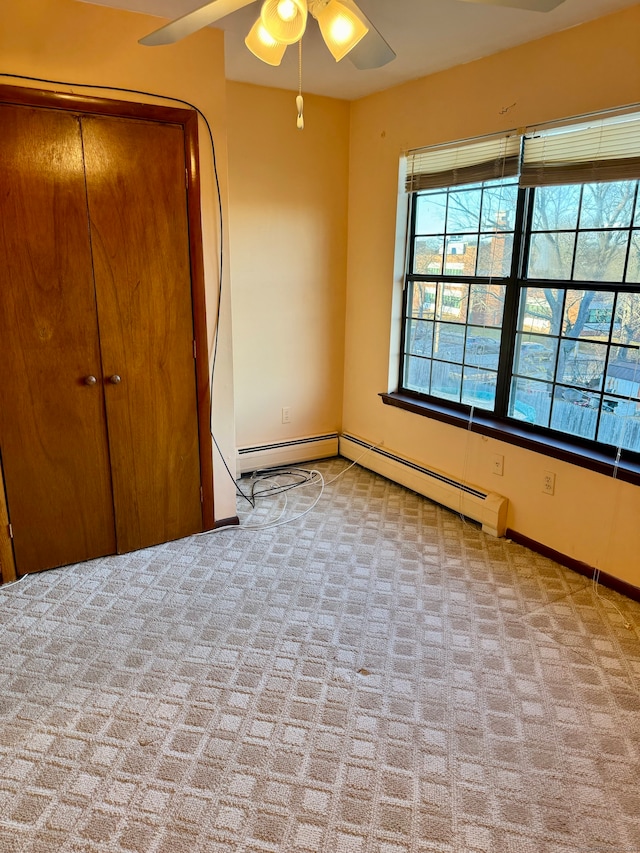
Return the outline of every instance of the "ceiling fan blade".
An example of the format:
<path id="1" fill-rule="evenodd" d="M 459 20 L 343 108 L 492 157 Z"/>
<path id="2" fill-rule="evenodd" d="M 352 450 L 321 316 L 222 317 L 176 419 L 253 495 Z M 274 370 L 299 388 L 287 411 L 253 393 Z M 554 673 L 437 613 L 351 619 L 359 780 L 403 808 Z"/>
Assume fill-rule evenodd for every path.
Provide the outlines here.
<path id="1" fill-rule="evenodd" d="M 372 23 L 353 0 L 340 0 L 346 6 L 368 27 L 369 31 L 353 49 L 348 53 L 347 57 L 355 66 L 359 70 L 367 70 L 382 67 L 396 58 L 396 54 Z"/>
<path id="2" fill-rule="evenodd" d="M 549 12 L 565 1 L 563 0 L 463 0 L 463 2 L 469 2 L 487 5 L 499 6 L 517 8 L 525 10 L 541 12 Z"/>
<path id="3" fill-rule="evenodd" d="M 213 1 L 177 19 L 153 32 L 138 41 L 141 45 L 154 46 L 172 44 L 193 33 L 250 4 L 253 0 L 213 0 Z"/>
<path id="4" fill-rule="evenodd" d="M 396 58 L 396 54 L 376 29 L 370 29 L 369 33 L 351 50 L 347 56 L 358 70 L 367 70 L 381 67 L 387 64 Z"/>

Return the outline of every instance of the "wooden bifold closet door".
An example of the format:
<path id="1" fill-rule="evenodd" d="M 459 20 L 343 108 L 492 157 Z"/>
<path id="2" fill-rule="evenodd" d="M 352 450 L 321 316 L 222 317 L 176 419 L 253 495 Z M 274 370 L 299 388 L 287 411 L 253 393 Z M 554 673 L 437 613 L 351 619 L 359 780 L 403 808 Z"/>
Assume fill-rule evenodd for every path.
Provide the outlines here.
<path id="1" fill-rule="evenodd" d="M 0 258 L 2 285 L 0 304 L 0 448 L 18 574 L 169 541 L 202 529 L 201 483 L 183 130 L 179 125 L 0 104 L 0 218 Z"/>

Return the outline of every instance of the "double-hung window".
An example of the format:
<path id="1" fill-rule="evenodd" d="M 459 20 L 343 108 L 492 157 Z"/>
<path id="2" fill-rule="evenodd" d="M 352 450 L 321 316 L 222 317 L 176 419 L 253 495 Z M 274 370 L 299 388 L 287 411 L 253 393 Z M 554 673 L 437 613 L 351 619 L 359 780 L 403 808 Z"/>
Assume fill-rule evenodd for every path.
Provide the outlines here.
<path id="1" fill-rule="evenodd" d="M 399 391 L 404 395 L 460 413 L 480 411 L 500 425 L 517 424 L 519 430 L 562 439 L 582 448 L 622 453 L 637 463 L 640 456 L 640 115 L 621 115 L 586 122 L 412 152 L 408 159 L 407 189 L 411 198 Z"/>

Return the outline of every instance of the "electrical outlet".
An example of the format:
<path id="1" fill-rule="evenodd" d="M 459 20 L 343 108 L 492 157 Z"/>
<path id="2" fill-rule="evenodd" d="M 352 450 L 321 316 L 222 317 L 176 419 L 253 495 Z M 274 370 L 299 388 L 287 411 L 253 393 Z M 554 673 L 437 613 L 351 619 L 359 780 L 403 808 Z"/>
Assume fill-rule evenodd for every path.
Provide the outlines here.
<path id="1" fill-rule="evenodd" d="M 286 407 L 282 407 L 281 413 L 282 419 L 282 424 L 286 424 L 290 423 L 290 407 L 288 406 L 284 406 Z"/>
<path id="2" fill-rule="evenodd" d="M 542 492 L 547 495 L 553 496 L 555 491 L 555 480 L 556 476 L 555 473 L 548 471 L 543 472 L 542 488 Z"/>
<path id="3" fill-rule="evenodd" d="M 496 454 L 493 456 L 493 460 L 492 469 L 493 473 L 499 476 L 503 476 L 504 470 L 504 456 L 500 454 Z"/>

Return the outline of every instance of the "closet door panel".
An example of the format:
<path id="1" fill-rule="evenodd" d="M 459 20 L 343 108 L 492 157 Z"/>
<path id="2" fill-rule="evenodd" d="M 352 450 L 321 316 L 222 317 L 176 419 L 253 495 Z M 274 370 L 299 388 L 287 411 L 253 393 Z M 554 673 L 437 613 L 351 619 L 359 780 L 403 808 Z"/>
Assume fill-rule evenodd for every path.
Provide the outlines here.
<path id="1" fill-rule="evenodd" d="M 77 118 L 69 113 L 0 104 L 0 271 L 2 294 L 0 301 L 0 441 L 18 574 L 70 563 L 115 552 L 114 522 L 95 301 L 80 130 Z"/>
<path id="2" fill-rule="evenodd" d="M 181 126 L 115 118 L 91 117 L 82 119 L 89 209 L 92 239 L 116 521 L 118 552 L 123 552 L 188 535 L 202 529 L 199 446 L 189 250 L 186 198 L 184 140 Z"/>

